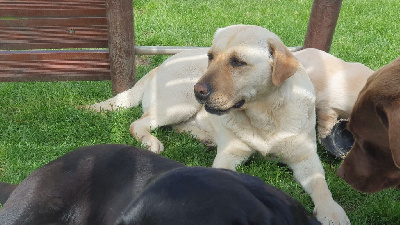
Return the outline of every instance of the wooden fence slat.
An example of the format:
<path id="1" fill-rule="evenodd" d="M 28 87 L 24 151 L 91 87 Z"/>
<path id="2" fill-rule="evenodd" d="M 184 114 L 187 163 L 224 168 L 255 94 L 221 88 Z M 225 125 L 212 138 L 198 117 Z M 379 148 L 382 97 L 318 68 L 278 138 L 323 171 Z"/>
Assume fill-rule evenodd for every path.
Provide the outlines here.
<path id="1" fill-rule="evenodd" d="M 91 26 L 89 27 L 107 26 L 107 22 L 106 17 L 80 17 L 78 18 L 27 18 L 21 19 L 23 18 L 14 19 L 0 20 L 0 27 L 11 27 L 15 28 L 20 27 L 39 27 L 54 26 L 55 23 L 58 26 L 73 26 L 86 27 Z"/>
<path id="2" fill-rule="evenodd" d="M 96 17 L 105 15 L 105 9 L 70 9 L 39 9 L 25 10 L 6 8 L 0 8 L 0 15 L 2 15 L 2 17 L 81 17 L 85 14 L 85 17 Z"/>
<path id="3" fill-rule="evenodd" d="M 58 51 L 48 50 L 46 51 L 0 51 L 0 61 L 8 61 L 31 60 L 45 60 L 68 59 L 73 60 L 82 59 L 88 59 L 109 60 L 109 54 L 108 50 L 66 50 Z"/>
<path id="4" fill-rule="evenodd" d="M 36 49 L 46 49 L 51 48 L 49 49 L 68 48 L 75 48 L 79 49 L 86 48 L 105 48 L 105 43 L 91 43 L 90 46 L 86 43 L 74 43 L 70 44 L 64 43 L 37 43 L 33 44 L 29 43 L 15 43 L 11 44 L 7 44 L 4 48 L 2 44 L 0 44 L 0 49 L 2 48 L 5 50 L 15 50 Z"/>
<path id="5" fill-rule="evenodd" d="M 66 72 L 58 73 L 54 72 L 48 73 L 43 73 L 38 71 L 37 73 L 33 74 L 24 73 L 20 75 L 17 75 L 0 72 L 0 82 L 39 82 L 62 81 L 95 81 L 110 80 L 110 71 L 104 72 L 92 71 L 96 73 L 91 74 L 87 73 L 81 73 L 81 71 L 73 72 L 70 73 Z"/>
<path id="6" fill-rule="evenodd" d="M 1 5 L 2 4 L 21 3 L 44 3 L 46 2 L 50 4 L 56 2 L 53 0 L 0 0 Z M 104 4 L 104 0 L 57 0 L 56 3 L 60 3 L 79 4 L 88 4 L 88 3 L 92 4 L 99 3 Z"/>
<path id="7" fill-rule="evenodd" d="M 16 50 L 33 49 L 76 48 L 108 48 L 108 38 L 107 25 L 101 25 L 92 27 L 66 26 L 22 27 L 5 27 L 1 28 L 2 32 L 0 34 L 0 50 Z"/>
<path id="8" fill-rule="evenodd" d="M 105 1 L 70 1 L 72 0 L 66 1 L 20 1 L 16 0 L 14 1 L 0 1 L 0 17 L 67 17 L 79 17 L 102 16 L 106 16 Z"/>
<path id="9" fill-rule="evenodd" d="M 36 81 L 60 81 L 83 80 L 111 80 L 110 69 L 109 54 L 107 50 L 80 50 L 58 51 L 49 51 L 0 51 L 0 82 Z"/>

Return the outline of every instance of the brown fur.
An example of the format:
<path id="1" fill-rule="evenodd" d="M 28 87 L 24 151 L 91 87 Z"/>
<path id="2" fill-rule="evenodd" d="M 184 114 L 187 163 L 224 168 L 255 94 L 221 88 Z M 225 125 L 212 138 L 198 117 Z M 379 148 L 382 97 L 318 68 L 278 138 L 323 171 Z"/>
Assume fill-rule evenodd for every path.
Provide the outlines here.
<path id="1" fill-rule="evenodd" d="M 361 91 L 353 109 L 348 127 L 353 134 L 356 142 L 338 170 L 338 175 L 341 177 L 354 188 L 360 191 L 367 192 L 375 192 L 392 187 L 400 187 L 400 57 L 374 73 L 368 80 L 365 86 Z"/>

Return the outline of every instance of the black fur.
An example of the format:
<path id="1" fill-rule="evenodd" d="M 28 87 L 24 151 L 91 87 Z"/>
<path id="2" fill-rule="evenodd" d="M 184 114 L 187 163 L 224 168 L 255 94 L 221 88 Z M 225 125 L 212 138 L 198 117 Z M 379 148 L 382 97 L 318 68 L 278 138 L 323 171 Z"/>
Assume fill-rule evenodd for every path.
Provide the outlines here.
<path id="1" fill-rule="evenodd" d="M 150 225 L 173 224 L 292 224 L 319 224 L 299 203 L 286 194 L 255 177 L 226 170 L 198 167 L 186 167 L 179 163 L 154 154 L 148 151 L 125 145 L 100 145 L 80 148 L 46 165 L 32 173 L 17 187 L 0 182 L 0 201 L 6 200 L 8 195 L 12 192 L 7 201 L 0 210 L 0 224 L 5 225 L 17 224 L 22 225 L 69 224 L 123 225 L 131 224 Z"/>
<path id="2" fill-rule="evenodd" d="M 17 186 L 12 184 L 0 182 L 0 204 L 4 204 L 6 202 L 10 195 L 14 190 Z"/>

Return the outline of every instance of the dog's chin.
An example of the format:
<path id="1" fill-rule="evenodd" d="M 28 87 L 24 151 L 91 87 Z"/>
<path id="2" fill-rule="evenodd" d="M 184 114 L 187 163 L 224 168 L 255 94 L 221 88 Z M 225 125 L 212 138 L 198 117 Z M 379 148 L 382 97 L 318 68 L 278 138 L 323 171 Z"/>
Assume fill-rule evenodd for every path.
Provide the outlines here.
<path id="1" fill-rule="evenodd" d="M 397 186 L 386 179 L 369 179 L 369 177 L 361 176 L 357 176 L 359 177 L 355 177 L 344 179 L 347 184 L 348 184 L 354 189 L 360 192 L 372 194 L 372 193 L 376 193 L 385 189 L 391 188 L 395 188 Z M 385 184 L 383 183 L 387 182 L 390 184 Z"/>
<path id="2" fill-rule="evenodd" d="M 205 110 L 209 113 L 217 115 L 222 115 L 227 113 L 232 109 L 238 109 L 242 108 L 245 102 L 245 100 L 241 100 L 235 104 L 231 107 L 227 109 L 221 110 L 223 109 L 219 109 L 212 107 L 208 106 L 210 105 L 205 104 Z"/>
<path id="3" fill-rule="evenodd" d="M 372 194 L 380 191 L 384 189 L 384 187 L 370 187 L 366 184 L 350 184 L 351 187 L 356 190 L 360 192 Z"/>

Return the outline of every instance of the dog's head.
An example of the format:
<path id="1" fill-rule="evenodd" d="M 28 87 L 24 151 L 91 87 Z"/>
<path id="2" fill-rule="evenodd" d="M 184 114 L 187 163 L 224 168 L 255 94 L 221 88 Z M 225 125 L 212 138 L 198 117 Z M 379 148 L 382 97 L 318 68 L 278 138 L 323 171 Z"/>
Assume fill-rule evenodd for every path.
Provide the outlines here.
<path id="1" fill-rule="evenodd" d="M 300 64 L 285 45 L 281 41 L 278 36 L 268 30 L 257 26 L 243 25 L 235 25 L 217 30 L 211 47 L 208 53 L 208 57 L 209 61 L 207 70 L 194 87 L 195 94 L 198 101 L 203 104 L 208 112 L 216 114 L 222 114 L 234 108 L 243 108 L 247 102 L 253 101 L 259 97 L 264 96 L 276 89 L 288 78 L 292 76 L 298 69 Z"/>
<path id="2" fill-rule="evenodd" d="M 400 188 L 400 83 L 400 57 L 398 59 L 377 71 L 368 79 L 367 83 L 360 93 L 352 112 L 348 128 L 352 133 L 355 139 L 354 145 L 338 170 L 338 176 L 341 177 L 354 188 L 363 192 L 376 192 L 386 188 L 395 187 Z"/>

